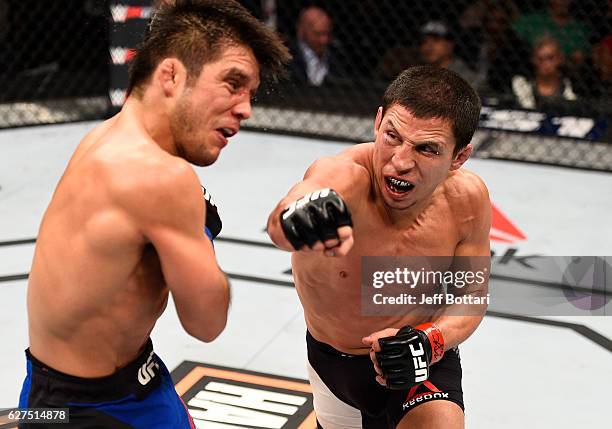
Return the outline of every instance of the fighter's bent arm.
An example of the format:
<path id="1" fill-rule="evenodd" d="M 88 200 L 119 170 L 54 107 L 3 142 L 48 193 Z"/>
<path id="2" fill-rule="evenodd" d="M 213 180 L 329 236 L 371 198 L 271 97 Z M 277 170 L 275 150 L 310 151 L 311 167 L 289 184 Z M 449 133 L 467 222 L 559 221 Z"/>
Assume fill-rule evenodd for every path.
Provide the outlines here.
<path id="1" fill-rule="evenodd" d="M 221 333 L 226 324 L 230 296 L 228 279 L 218 266 L 211 241 L 205 234 L 205 204 L 198 179 L 192 168 L 185 162 L 180 161 L 169 171 L 165 171 L 147 197 L 147 202 L 142 204 L 141 212 L 145 238 L 152 243 L 158 253 L 165 281 L 172 293 L 178 315 L 182 325 L 189 334 L 203 341 L 210 342 Z"/>
<path id="2" fill-rule="evenodd" d="M 336 191 L 343 200 L 348 204 L 349 208 L 353 211 L 360 202 L 363 193 L 353 192 L 360 188 L 359 181 L 368 181 L 367 170 L 340 154 L 339 156 L 322 158 L 313 163 L 306 172 L 302 181 L 292 187 L 286 196 L 276 206 L 268 218 L 267 231 L 272 241 L 277 247 L 290 252 L 295 250 L 292 245 L 286 237 L 280 222 L 280 215 L 290 204 L 307 194 L 323 188 L 330 188 Z M 350 227 L 343 227 L 345 232 Z"/>
<path id="3" fill-rule="evenodd" d="M 479 192 L 474 197 L 474 210 L 477 215 L 470 235 L 460 242 L 455 251 L 455 257 L 472 258 L 472 270 L 486 270 L 486 281 L 480 285 L 474 283 L 467 286 L 467 290 L 459 292 L 458 297 L 462 292 L 477 297 L 486 297 L 488 290 L 488 281 L 490 270 L 490 250 L 489 233 L 491 225 L 491 207 L 488 193 L 484 184 L 479 180 Z M 444 337 L 445 350 L 451 349 L 465 341 L 476 329 L 482 320 L 487 309 L 487 304 L 452 304 L 440 316 L 433 321 L 440 329 Z"/>
<path id="4" fill-rule="evenodd" d="M 439 361 L 446 351 L 465 341 L 476 329 L 482 320 L 487 304 L 464 304 L 460 303 L 444 307 L 426 323 L 414 327 L 388 328 L 371 334 L 362 340 L 364 344 L 371 347 L 370 356 L 377 374 L 376 379 L 378 383 L 391 389 L 405 389 L 426 380 L 429 376 L 429 366 Z M 455 256 L 468 258 L 474 270 L 486 270 L 487 274 L 483 283 L 473 282 L 465 287 L 470 295 L 478 297 L 486 297 L 488 286 L 488 274 L 490 270 L 490 257 L 489 234 L 491 219 L 491 208 L 487 190 L 483 183 L 479 181 L 479 191 L 473 195 L 475 217 L 470 233 L 456 248 Z M 454 295 L 465 296 L 465 292 Z M 398 349 L 406 352 L 398 353 Z"/>

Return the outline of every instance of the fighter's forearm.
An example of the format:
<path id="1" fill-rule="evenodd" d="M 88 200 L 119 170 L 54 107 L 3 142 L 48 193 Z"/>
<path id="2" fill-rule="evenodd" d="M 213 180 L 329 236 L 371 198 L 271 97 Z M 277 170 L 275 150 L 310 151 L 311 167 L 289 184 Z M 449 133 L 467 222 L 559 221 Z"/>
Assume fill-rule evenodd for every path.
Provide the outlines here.
<path id="1" fill-rule="evenodd" d="M 219 309 L 209 316 L 210 320 L 210 326 L 208 330 L 211 335 L 210 342 L 219 335 L 224 329 L 227 323 L 227 319 L 231 297 L 231 292 L 228 277 L 223 273 L 222 273 L 219 287 L 216 292 L 215 296 L 208 300 L 209 309 Z"/>
<path id="2" fill-rule="evenodd" d="M 440 329 L 444 338 L 445 351 L 453 348 L 465 341 L 476 329 L 482 321 L 488 305 L 488 276 L 485 281 L 480 284 L 471 284 L 466 286 L 454 288 L 450 293 L 446 294 L 446 305 L 442 307 L 432 320 Z M 483 271 L 490 272 L 490 264 Z M 452 302 L 448 300 L 452 298 Z"/>
<path id="3" fill-rule="evenodd" d="M 219 278 L 215 281 L 215 285 L 210 284 L 199 296 L 192 296 L 187 301 L 183 300 L 181 303 L 177 303 L 177 310 L 181 323 L 187 332 L 194 337 L 206 342 L 212 341 L 222 332 L 226 325 L 230 298 L 230 293 L 229 282 L 226 276 L 221 272 L 219 272 Z"/>
<path id="4" fill-rule="evenodd" d="M 291 252 L 295 250 L 285 236 L 285 235 L 280 222 L 280 215 L 286 206 L 286 204 L 283 204 L 284 199 L 277 206 L 270 215 L 268 219 L 267 228 L 267 232 L 271 239 L 274 244 L 279 248 L 283 250 Z"/>
<path id="5" fill-rule="evenodd" d="M 221 334 L 227 323 L 227 318 L 230 300 L 230 289 L 228 277 L 223 273 L 221 273 L 221 278 L 218 286 L 205 301 L 207 306 L 202 309 L 206 313 L 206 324 L 205 331 L 209 338 L 203 341 L 211 341 Z"/>
<path id="6" fill-rule="evenodd" d="M 439 328 L 444 338 L 444 347 L 445 351 L 453 348 L 465 341 L 476 329 L 482 320 L 484 315 L 463 316 L 447 315 L 446 316 L 442 316 L 433 321 Z"/>

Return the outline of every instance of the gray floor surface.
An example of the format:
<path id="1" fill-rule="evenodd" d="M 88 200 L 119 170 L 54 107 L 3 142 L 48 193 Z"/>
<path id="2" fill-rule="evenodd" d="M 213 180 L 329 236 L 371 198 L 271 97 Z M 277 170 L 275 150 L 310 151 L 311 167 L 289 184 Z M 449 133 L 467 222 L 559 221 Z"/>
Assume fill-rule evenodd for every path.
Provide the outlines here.
<path id="1" fill-rule="evenodd" d="M 225 240 L 215 244 L 220 265 L 235 276 L 265 280 L 233 280 L 233 300 L 227 330 L 212 344 L 201 343 L 183 332 L 172 304 L 160 319 L 152 335 L 157 352 L 171 369 L 189 360 L 306 379 L 303 313 L 294 289 L 281 284 L 292 280 L 285 272 L 290 266 L 290 255 L 269 247 L 255 246 L 248 242 L 270 242 L 263 231 L 268 213 L 314 159 L 341 151 L 347 144 L 243 131 L 233 138 L 215 165 L 197 171 L 203 183 L 213 194 L 223 218 Z M 487 316 L 475 334 L 462 347 L 467 428 L 546 428 L 609 427 L 607 394 L 612 384 L 611 349 L 612 325 L 610 317 L 565 317 L 521 318 L 520 311 L 514 311 L 514 318 Z M 517 254 L 572 255 L 612 255 L 612 196 L 612 174 L 598 173 L 500 161 L 470 159 L 467 165 L 487 182 L 493 202 L 528 238 L 510 243 L 493 242 L 493 249 L 500 254 L 514 248 Z M 40 219 L 69 157 L 82 135 L 96 123 L 83 123 L 0 131 L 0 242 L 35 239 Z M 28 242 L 0 246 L 0 330 L 3 336 L 0 358 L 0 408 L 16 406 L 25 370 L 23 351 L 28 345 L 25 298 L 27 279 L 7 280 L 8 276 L 28 273 L 34 246 Z M 591 338 L 557 322 L 575 323 L 591 329 Z"/>

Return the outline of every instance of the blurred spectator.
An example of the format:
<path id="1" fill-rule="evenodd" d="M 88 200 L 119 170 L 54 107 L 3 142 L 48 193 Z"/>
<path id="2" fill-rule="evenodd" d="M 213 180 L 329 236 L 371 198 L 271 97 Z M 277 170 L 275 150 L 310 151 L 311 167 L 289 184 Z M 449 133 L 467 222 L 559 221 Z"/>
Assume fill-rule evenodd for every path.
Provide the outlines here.
<path id="1" fill-rule="evenodd" d="M 570 80 L 563 72 L 564 57 L 557 39 L 545 36 L 534 43 L 532 62 L 534 67 L 532 79 L 522 75 L 515 75 L 512 80 L 512 87 L 518 106 L 527 109 L 543 109 L 557 105 L 562 105 L 565 101 L 577 99 Z"/>
<path id="2" fill-rule="evenodd" d="M 399 45 L 388 50 L 378 64 L 375 71 L 375 77 L 380 80 L 387 83 L 391 81 L 407 68 L 419 64 L 419 56 L 418 47 L 412 46 Z"/>
<path id="3" fill-rule="evenodd" d="M 485 94 L 497 94 L 509 91 L 511 79 L 514 74 L 526 74 L 529 67 L 528 62 L 530 49 L 528 44 L 524 42 L 512 28 L 512 24 L 519 16 L 519 12 L 513 1 L 507 0 L 478 0 L 466 9 L 459 20 L 462 34 L 458 39 L 458 53 L 463 56 L 469 66 L 476 71 L 477 90 Z"/>
<path id="4" fill-rule="evenodd" d="M 594 67 L 597 73 L 598 83 L 597 81 L 594 89 L 596 97 L 604 98 L 609 103 L 612 98 L 612 35 L 609 35 L 602 40 L 595 48 L 593 54 L 593 61 Z"/>
<path id="5" fill-rule="evenodd" d="M 277 4 L 276 0 L 261 0 L 260 4 L 261 12 L 261 19 L 270 27 L 276 29 L 278 28 L 277 21 Z"/>
<path id="6" fill-rule="evenodd" d="M 609 105 L 612 98 L 612 35 L 609 35 L 594 46 L 592 54 L 592 59 L 581 70 L 580 74 L 581 80 L 576 82 L 576 90 L 582 96 L 592 99 L 600 99 L 602 104 L 609 104 L 605 110 L 612 113 L 612 106 Z"/>
<path id="7" fill-rule="evenodd" d="M 297 82 L 314 86 L 320 86 L 333 80 L 337 75 L 340 68 L 338 64 L 339 55 L 332 47 L 332 30 L 333 24 L 331 18 L 327 12 L 317 6 L 310 6 L 302 10 L 299 15 L 296 28 L 296 39 L 290 43 L 290 49 L 293 59 L 289 66 L 292 77 Z"/>
<path id="8" fill-rule="evenodd" d="M 477 77 L 475 72 L 469 68 L 465 62 L 459 58 L 455 57 L 454 52 L 455 45 L 454 36 L 446 23 L 439 21 L 430 21 L 421 28 L 421 35 L 422 37 L 419 50 L 421 60 L 425 64 L 449 69 L 460 75 L 474 87 L 477 83 Z"/>
<path id="9" fill-rule="evenodd" d="M 572 0 L 549 0 L 547 9 L 545 11 L 535 12 L 524 16 L 515 23 L 514 27 L 518 34 L 525 39 L 532 45 L 539 39 L 544 36 L 548 36 L 557 40 L 564 55 L 572 61 L 578 63 L 583 61 L 590 48 L 589 39 L 589 31 L 586 25 L 575 20 L 572 16 L 570 10 Z"/>

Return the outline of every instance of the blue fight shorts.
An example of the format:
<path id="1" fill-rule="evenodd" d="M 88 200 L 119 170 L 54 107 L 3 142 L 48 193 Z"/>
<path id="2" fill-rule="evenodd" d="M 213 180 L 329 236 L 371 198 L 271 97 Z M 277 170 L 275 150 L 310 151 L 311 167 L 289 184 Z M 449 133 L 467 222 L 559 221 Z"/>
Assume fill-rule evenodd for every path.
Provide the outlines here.
<path id="1" fill-rule="evenodd" d="M 153 351 L 152 341 L 149 339 L 143 352 L 131 363 L 109 376 L 100 378 L 81 378 L 62 373 L 51 368 L 39 361 L 26 349 L 27 375 L 23 385 L 19 403 L 19 408 L 69 408 L 69 424 L 20 424 L 18 428 L 31 428 L 35 429 L 52 428 L 66 429 L 70 428 L 163 429 L 195 429 L 194 424 L 183 402 L 176 392 L 170 375 L 165 365 Z"/>

